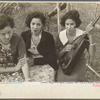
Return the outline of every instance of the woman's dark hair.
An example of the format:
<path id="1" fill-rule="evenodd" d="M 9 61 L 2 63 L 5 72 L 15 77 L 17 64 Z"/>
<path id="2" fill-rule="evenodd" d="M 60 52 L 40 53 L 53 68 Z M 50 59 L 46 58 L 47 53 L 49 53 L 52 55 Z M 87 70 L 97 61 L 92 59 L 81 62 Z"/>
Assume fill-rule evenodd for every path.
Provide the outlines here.
<path id="1" fill-rule="evenodd" d="M 1 13 L 0 16 L 0 30 L 5 28 L 6 26 L 10 26 L 12 29 L 14 26 L 14 22 L 12 18 L 5 14 Z"/>
<path id="2" fill-rule="evenodd" d="M 71 19 L 75 21 L 76 25 L 76 28 L 78 28 L 82 22 L 80 19 L 80 16 L 78 11 L 76 10 L 72 10 L 68 12 L 61 18 L 61 25 L 64 26 L 65 26 L 65 22 L 67 19 Z"/>
<path id="3" fill-rule="evenodd" d="M 30 29 L 30 24 L 33 18 L 39 18 L 44 26 L 45 26 L 46 18 L 43 13 L 39 12 L 34 12 L 30 14 L 29 14 L 26 19 L 26 22 L 25 22 L 28 28 L 29 27 Z"/>

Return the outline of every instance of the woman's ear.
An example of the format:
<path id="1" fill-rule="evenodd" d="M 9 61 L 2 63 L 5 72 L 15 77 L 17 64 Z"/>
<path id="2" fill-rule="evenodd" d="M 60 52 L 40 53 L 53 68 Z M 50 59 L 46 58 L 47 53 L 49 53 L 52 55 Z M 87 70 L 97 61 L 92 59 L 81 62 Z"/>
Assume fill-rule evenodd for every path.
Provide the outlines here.
<path id="1" fill-rule="evenodd" d="M 74 27 L 77 28 L 77 26 Z"/>
<path id="2" fill-rule="evenodd" d="M 75 22 L 76 23 L 75 28 L 77 28 L 77 23 Z"/>

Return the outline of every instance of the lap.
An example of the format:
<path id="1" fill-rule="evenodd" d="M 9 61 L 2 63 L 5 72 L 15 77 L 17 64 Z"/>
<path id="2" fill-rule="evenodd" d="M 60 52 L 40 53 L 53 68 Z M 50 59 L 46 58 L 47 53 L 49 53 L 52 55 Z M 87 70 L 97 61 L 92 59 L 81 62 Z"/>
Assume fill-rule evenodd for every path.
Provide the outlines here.
<path id="1" fill-rule="evenodd" d="M 35 66 L 31 66 L 30 69 L 30 74 L 33 82 L 54 82 L 55 78 L 55 72 L 53 68 L 49 65 L 33 65 Z"/>
<path id="2" fill-rule="evenodd" d="M 80 60 L 76 65 L 72 71 L 73 72 L 69 75 L 65 75 L 62 70 L 60 65 L 57 73 L 57 81 L 60 82 L 79 82 L 84 81 L 84 79 L 86 68 L 86 61 L 84 60 Z"/>
<path id="3" fill-rule="evenodd" d="M 24 82 L 25 81 L 22 71 L 21 70 L 16 72 L 10 73 L 4 73 L 0 74 L 0 82 Z"/>

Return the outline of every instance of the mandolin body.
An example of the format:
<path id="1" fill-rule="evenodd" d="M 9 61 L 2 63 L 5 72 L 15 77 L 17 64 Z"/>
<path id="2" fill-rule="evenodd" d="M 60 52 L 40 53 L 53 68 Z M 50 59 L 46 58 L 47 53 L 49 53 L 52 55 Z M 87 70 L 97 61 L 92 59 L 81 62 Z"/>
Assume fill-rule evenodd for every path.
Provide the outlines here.
<path id="1" fill-rule="evenodd" d="M 75 44 L 75 48 L 72 48 L 71 51 L 67 52 L 65 52 L 59 60 L 59 62 L 64 73 L 64 74 L 69 75 L 70 75 L 75 66 L 83 53 L 86 48 L 88 48 L 89 44 L 88 38 L 86 34 L 83 34 L 83 35 L 77 38 L 73 43 L 74 46 Z"/>

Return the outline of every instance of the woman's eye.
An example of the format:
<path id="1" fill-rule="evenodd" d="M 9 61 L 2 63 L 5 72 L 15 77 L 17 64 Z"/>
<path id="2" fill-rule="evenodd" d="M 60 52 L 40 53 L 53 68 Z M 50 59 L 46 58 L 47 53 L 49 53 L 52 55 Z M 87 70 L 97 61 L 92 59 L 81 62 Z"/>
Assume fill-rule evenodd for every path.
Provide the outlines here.
<path id="1" fill-rule="evenodd" d="M 41 26 L 41 24 L 38 24 L 36 25 Z"/>
<path id="2" fill-rule="evenodd" d="M 11 31 L 9 31 L 8 34 L 11 34 Z"/>
<path id="3" fill-rule="evenodd" d="M 69 25 L 67 22 L 66 25 Z"/>
<path id="4" fill-rule="evenodd" d="M 2 33 L 2 36 L 5 36 L 5 33 Z"/>
<path id="5" fill-rule="evenodd" d="M 35 23 L 32 23 L 32 25 L 35 25 Z"/>
<path id="6" fill-rule="evenodd" d="M 71 23 L 71 25 L 74 25 L 74 23 Z"/>
<path id="7" fill-rule="evenodd" d="M 32 23 L 32 25 L 36 25 L 34 24 L 36 23 Z M 38 26 L 40 26 L 40 24 L 36 24 Z"/>
<path id="8" fill-rule="evenodd" d="M 70 23 L 66 23 L 66 25 L 74 25 L 74 23 L 68 24 Z"/>

